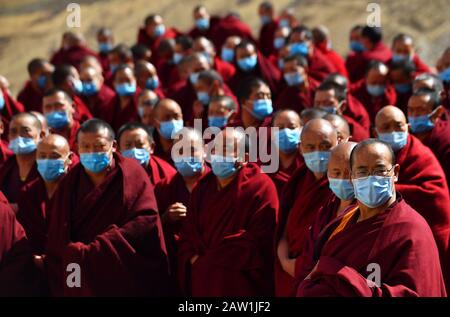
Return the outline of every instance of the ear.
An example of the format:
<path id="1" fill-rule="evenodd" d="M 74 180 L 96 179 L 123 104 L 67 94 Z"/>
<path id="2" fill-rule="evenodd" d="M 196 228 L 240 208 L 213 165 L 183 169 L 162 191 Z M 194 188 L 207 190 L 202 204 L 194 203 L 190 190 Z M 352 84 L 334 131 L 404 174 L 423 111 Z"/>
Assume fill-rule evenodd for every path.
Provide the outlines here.
<path id="1" fill-rule="evenodd" d="M 117 151 L 118 145 L 116 140 L 113 140 L 112 145 L 112 151 L 113 153 Z"/>
<path id="2" fill-rule="evenodd" d="M 42 130 L 41 130 L 39 134 L 40 141 L 41 140 L 44 138 L 45 138 L 46 134 L 46 132 Z"/>
<path id="3" fill-rule="evenodd" d="M 67 166 L 73 165 L 72 164 L 72 162 L 74 154 L 73 152 L 70 152 L 67 159 Z"/>
<path id="4" fill-rule="evenodd" d="M 152 142 L 150 145 L 150 154 L 153 155 L 155 147 L 155 142 Z"/>
<path id="5" fill-rule="evenodd" d="M 442 116 L 445 112 L 445 108 L 441 105 L 435 109 L 434 113 L 430 118 L 433 123 L 436 123 Z"/>
<path id="6" fill-rule="evenodd" d="M 397 182 L 398 180 L 399 173 L 400 169 L 400 165 L 398 164 L 397 163 L 394 167 L 394 182 Z"/>
<path id="7" fill-rule="evenodd" d="M 346 99 L 341 102 L 341 106 L 339 107 L 338 111 L 341 115 L 347 108 L 347 99 Z"/>

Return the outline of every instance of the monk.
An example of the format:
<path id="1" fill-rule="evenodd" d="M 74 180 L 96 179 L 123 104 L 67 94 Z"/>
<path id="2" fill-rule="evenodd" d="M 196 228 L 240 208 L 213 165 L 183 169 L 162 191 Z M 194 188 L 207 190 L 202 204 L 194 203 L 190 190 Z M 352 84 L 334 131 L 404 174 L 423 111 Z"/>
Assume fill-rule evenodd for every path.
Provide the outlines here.
<path id="1" fill-rule="evenodd" d="M 274 40 L 273 44 L 274 49 L 272 54 L 268 58 L 278 69 L 282 71 L 284 66 L 284 62 L 283 59 L 289 55 L 289 49 L 285 46 L 290 32 L 290 29 L 287 27 L 278 27 L 275 31 L 274 36 Z"/>
<path id="2" fill-rule="evenodd" d="M 415 50 L 413 38 L 409 35 L 403 33 L 399 33 L 393 38 L 391 50 L 392 50 L 392 55 L 391 62 L 401 61 L 404 60 L 411 61 L 414 65 L 416 70 L 416 74 L 429 73 L 431 70 L 420 58 Z"/>
<path id="3" fill-rule="evenodd" d="M 291 55 L 283 58 L 284 63 L 283 71 L 284 79 L 287 85 L 281 92 L 277 98 L 275 103 L 276 109 L 290 109 L 294 110 L 299 114 L 303 109 L 312 107 L 314 102 L 314 96 L 315 90 L 320 83 L 307 74 L 309 67 L 306 59 L 300 55 Z"/>
<path id="4" fill-rule="evenodd" d="M 327 113 L 323 118 L 331 123 L 336 130 L 337 131 L 338 141 L 340 143 L 349 142 L 349 141 L 352 137 L 349 124 L 344 117 L 338 114 L 333 114 Z"/>
<path id="5" fill-rule="evenodd" d="M 303 126 L 307 124 L 310 121 L 314 119 L 324 118 L 328 113 L 323 110 L 319 108 L 306 108 L 308 109 L 304 109 L 300 114 L 301 124 Z"/>
<path id="6" fill-rule="evenodd" d="M 216 31 L 216 25 L 220 22 L 221 18 L 215 15 L 211 16 L 207 9 L 206 5 L 196 5 L 193 10 L 193 17 L 195 24 L 192 29 L 187 33 L 191 38 L 195 39 L 202 36 L 209 39 L 213 39 L 217 36 Z"/>
<path id="7" fill-rule="evenodd" d="M 129 47 L 124 44 L 119 44 L 113 48 L 108 54 L 108 59 L 110 67 L 110 71 L 104 74 L 105 82 L 110 88 L 114 89 L 114 74 L 117 69 L 120 65 L 127 65 L 134 68 L 134 62 L 132 52 Z"/>
<path id="8" fill-rule="evenodd" d="M 208 127 L 216 127 L 222 129 L 228 125 L 230 126 L 239 119 L 238 116 L 237 107 L 236 103 L 234 99 L 228 96 L 213 96 L 210 101 L 208 109 Z"/>
<path id="9" fill-rule="evenodd" d="M 43 112 L 46 118 L 46 120 L 50 128 L 50 132 L 63 136 L 69 143 L 70 150 L 76 153 L 77 149 L 76 140 L 76 136 L 80 123 L 74 119 L 74 112 L 73 101 L 69 95 L 60 89 L 51 89 L 45 93 L 43 100 Z"/>
<path id="10" fill-rule="evenodd" d="M 14 154 L 13 153 L 8 147 L 8 146 L 7 142 L 2 139 L 1 136 L 3 135 L 4 131 L 4 125 L 0 115 L 0 170 L 1 168 L 1 167 L 8 159 L 10 157 Z"/>
<path id="11" fill-rule="evenodd" d="M 171 179 L 176 174 L 176 170 L 167 162 L 160 158 L 154 155 L 154 151 L 155 143 L 149 129 L 145 126 L 139 123 L 128 123 L 121 127 L 118 132 L 118 139 L 119 149 L 124 157 L 133 158 L 145 169 L 150 179 L 150 183 L 155 186 L 165 179 Z"/>
<path id="12" fill-rule="evenodd" d="M 146 89 L 154 91 L 157 95 L 159 99 L 163 99 L 165 96 L 155 67 L 151 63 L 144 61 L 140 61 L 135 64 L 134 72 L 136 79 L 136 84 L 141 90 Z"/>
<path id="13" fill-rule="evenodd" d="M 5 89 L 0 88 L 0 115 L 5 128 L 8 132 L 10 122 L 13 116 L 24 111 L 24 106 L 19 102 L 14 100 L 8 91 Z M 2 137 L 6 140 L 8 135 L 6 132 Z"/>
<path id="14" fill-rule="evenodd" d="M 447 113 L 441 103 L 438 93 L 424 89 L 418 89 L 411 97 L 408 104 L 408 120 L 412 133 L 425 145 L 429 147 L 438 159 L 447 179 L 447 184 L 450 184 L 450 126 Z"/>
<path id="15" fill-rule="evenodd" d="M 401 110 L 392 106 L 385 106 L 377 115 L 375 123 L 378 138 L 389 143 L 396 154 L 397 163 L 402 165 L 399 174 L 399 179 L 396 187 L 409 205 L 425 218 L 432 230 L 439 250 L 444 279 L 448 289 L 450 278 L 449 252 L 450 220 L 450 204 L 449 191 L 444 172 L 435 156 L 429 148 L 421 143 L 417 138 L 408 133 L 408 127 L 405 116 Z"/>
<path id="16" fill-rule="evenodd" d="M 29 113 L 21 113 L 13 117 L 9 127 L 9 148 L 14 154 L 7 159 L 0 169 L 0 189 L 16 211 L 20 191 L 24 186 L 38 177 L 38 173 L 36 165 L 36 146 L 44 135 L 41 126 L 40 121 L 33 115 Z"/>
<path id="17" fill-rule="evenodd" d="M 353 83 L 358 81 L 362 78 L 364 74 L 360 68 L 365 66 L 365 60 L 363 54 L 365 48 L 362 42 L 362 33 L 363 25 L 356 25 L 352 27 L 349 33 L 349 47 L 350 51 L 345 60 L 345 64 L 350 82 Z"/>
<path id="18" fill-rule="evenodd" d="M 243 40 L 238 36 L 229 36 L 225 41 L 222 47 L 221 48 L 221 53 L 220 58 L 224 61 L 230 63 L 234 63 L 235 57 L 235 50 L 236 46 Z"/>
<path id="19" fill-rule="evenodd" d="M 98 46 L 98 60 L 100 61 L 102 69 L 106 72 L 109 71 L 109 63 L 108 54 L 114 47 L 114 37 L 113 32 L 110 28 L 104 27 L 102 27 L 98 29 L 97 34 L 97 38 L 96 38 Z"/>
<path id="20" fill-rule="evenodd" d="M 372 139 L 360 143 L 353 149 L 350 160 L 351 166 L 351 177 L 358 205 L 354 208 L 328 225 L 318 239 L 314 253 L 317 264 L 306 278 L 299 285 L 297 295 L 301 297 L 312 296 L 378 297 L 405 296 L 445 297 L 446 293 L 439 262 L 439 254 L 431 231 L 425 220 L 403 199 L 401 193 L 396 192 L 397 188 L 395 184 L 401 177 L 398 172 L 402 165 L 396 164 L 395 155 L 386 143 Z"/>
<path id="21" fill-rule="evenodd" d="M 246 153 L 245 134 L 237 129 L 229 128 L 218 134 L 215 139 L 211 157 L 212 171 L 199 180 L 192 192 L 189 209 L 180 234 L 178 261 L 179 280 L 182 290 L 190 296 L 235 296 L 239 297 L 250 296 L 273 296 L 273 242 L 278 206 L 278 199 L 275 187 L 268 176 L 264 174 L 256 164 L 247 163 L 248 157 Z"/>
<path id="22" fill-rule="evenodd" d="M 253 37 L 251 28 L 235 13 L 229 13 L 219 21 L 213 30 L 214 35 L 211 39 L 217 49 L 221 48 L 230 36 L 236 36 L 242 39 L 248 40 L 252 42 L 252 43 L 256 43 L 256 41 Z"/>
<path id="23" fill-rule="evenodd" d="M 297 17 L 297 13 L 295 9 L 291 7 L 282 10 L 279 17 L 279 23 L 281 27 L 287 27 L 292 30 L 293 29 L 301 24 L 301 23 Z"/>
<path id="24" fill-rule="evenodd" d="M 65 65 L 71 65 L 78 68 L 81 61 L 83 57 L 89 55 L 97 57 L 96 53 L 87 47 L 86 41 L 81 33 L 73 32 L 68 31 L 64 33 L 62 37 L 62 41 L 60 49 L 54 53 L 50 60 L 51 64 L 56 66 Z"/>
<path id="25" fill-rule="evenodd" d="M 37 117 L 38 120 L 40 121 L 42 129 L 41 131 L 42 131 L 44 136 L 48 136 L 50 133 L 49 127 L 47 123 L 47 121 L 45 117 L 42 113 L 42 112 L 31 111 L 30 113 Z"/>
<path id="26" fill-rule="evenodd" d="M 142 44 L 135 44 L 130 48 L 133 56 L 133 61 L 135 65 L 139 62 L 149 62 L 151 61 L 152 53 L 150 49 L 146 46 Z"/>
<path id="27" fill-rule="evenodd" d="M 42 111 L 42 99 L 44 91 L 49 88 L 51 81 L 51 75 L 54 70 L 54 66 L 45 60 L 40 58 L 35 58 L 28 63 L 27 68 L 29 78 L 22 89 L 17 96 L 17 100 L 24 105 L 26 111 Z"/>
<path id="28" fill-rule="evenodd" d="M 277 172 L 268 174 L 276 185 L 278 197 L 282 197 L 284 193 L 285 185 L 297 169 L 305 163 L 299 149 L 300 145 L 300 137 L 302 129 L 300 117 L 297 112 L 287 109 L 283 110 L 280 110 L 275 113 L 272 120 L 272 127 L 275 127 L 279 129 L 277 133 L 275 133 L 280 164 L 280 166 Z"/>
<path id="29" fill-rule="evenodd" d="M 261 24 L 261 27 L 259 32 L 259 36 L 258 40 L 261 52 L 264 56 L 268 57 L 275 53 L 274 41 L 275 37 L 275 33 L 279 25 L 278 20 L 275 16 L 274 7 L 272 3 L 268 1 L 265 1 L 259 4 L 258 13 Z"/>
<path id="30" fill-rule="evenodd" d="M 134 160 L 125 158 L 116 152 L 113 129 L 105 122 L 94 118 L 84 123 L 80 128 L 77 136 L 81 163 L 74 167 L 70 172 L 59 184 L 50 208 L 50 220 L 47 249 L 44 259 L 47 268 L 52 294 L 56 296 L 168 296 L 168 264 L 163 235 L 152 185 L 142 167 Z M 78 287 L 70 287 L 67 282 L 73 263 L 77 264 L 81 276 Z"/>
<path id="31" fill-rule="evenodd" d="M 138 97 L 138 111 L 140 122 L 147 126 L 148 128 L 153 129 L 155 125 L 154 122 L 153 110 L 160 99 L 159 98 L 154 91 L 150 90 L 142 90 Z"/>
<path id="32" fill-rule="evenodd" d="M 394 85 L 397 97 L 395 106 L 396 106 L 406 113 L 407 109 L 408 102 L 412 94 L 413 88 L 413 81 L 415 76 L 416 70 L 415 66 L 413 62 L 408 60 L 401 60 L 399 61 L 391 62 L 390 66 L 389 75 L 390 80 Z"/>
<path id="33" fill-rule="evenodd" d="M 48 209 L 49 203 L 62 179 L 68 172 L 70 167 L 79 161 L 75 154 L 71 152 L 67 140 L 61 136 L 56 134 L 52 134 L 42 139 L 38 145 L 36 150 L 37 168 L 40 176 L 22 188 L 19 197 L 17 219 L 24 228 L 31 247 L 34 254 L 41 255 L 45 253 L 45 248 L 47 241 L 47 234 L 49 214 Z"/>
<path id="34" fill-rule="evenodd" d="M 338 143 L 336 130 L 329 122 L 323 119 L 312 119 L 302 129 L 300 147 L 305 163 L 298 168 L 291 177 L 285 187 L 284 194 L 280 199 L 281 204 L 276 239 L 277 260 L 275 267 L 275 274 L 276 296 L 295 296 L 295 285 L 294 280 L 296 259 L 301 253 L 303 244 L 307 236 L 308 231 L 319 210 L 332 194 L 326 176 L 330 151 Z"/>
<path id="35" fill-rule="evenodd" d="M 335 84 L 331 82 L 324 82 L 317 88 L 314 99 L 314 106 L 332 114 L 337 114 L 342 115 L 349 125 L 353 141 L 360 141 L 369 138 L 370 134 L 369 130 L 365 128 L 357 121 L 353 118 L 347 114 L 346 110 L 348 103 L 347 95 L 345 90 Z"/>
<path id="36" fill-rule="evenodd" d="M 360 101 L 366 109 L 369 115 L 371 122 L 373 122 L 375 116 L 380 109 L 386 105 L 392 105 L 396 104 L 396 96 L 395 89 L 389 83 L 389 69 L 385 64 L 377 61 L 373 61 L 369 65 L 365 78 L 351 86 L 350 93 Z"/>

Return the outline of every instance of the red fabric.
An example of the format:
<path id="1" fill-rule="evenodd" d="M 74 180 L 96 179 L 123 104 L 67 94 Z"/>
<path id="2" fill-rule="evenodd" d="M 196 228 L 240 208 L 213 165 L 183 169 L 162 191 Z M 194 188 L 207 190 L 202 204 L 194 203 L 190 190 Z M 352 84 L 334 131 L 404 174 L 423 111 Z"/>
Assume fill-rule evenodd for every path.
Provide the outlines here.
<path id="1" fill-rule="evenodd" d="M 170 60 L 161 62 L 156 66 L 159 79 L 164 90 L 170 94 L 175 90 L 176 90 L 178 85 L 182 82 L 184 84 L 185 81 L 181 79 L 178 70 L 177 66 Z"/>
<path id="2" fill-rule="evenodd" d="M 275 33 L 278 28 L 279 22 L 275 19 L 262 26 L 259 33 L 259 45 L 261 52 L 264 56 L 268 57 L 272 54 L 274 54 L 278 51 L 274 48 L 274 44 Z"/>
<path id="3" fill-rule="evenodd" d="M 303 158 L 298 149 L 296 158 L 294 162 L 286 169 L 284 169 L 281 165 L 281 161 L 278 171 L 275 173 L 269 173 L 268 175 L 270 176 L 274 183 L 277 189 L 278 197 L 282 197 L 284 193 L 285 186 L 289 180 L 296 170 L 305 164 Z"/>
<path id="4" fill-rule="evenodd" d="M 418 139 L 409 134 L 407 145 L 396 154 L 396 161 L 400 166 L 399 180 L 395 187 L 402 195 L 407 203 L 426 219 L 432 230 L 441 256 L 441 265 L 447 288 L 450 289 L 450 256 L 449 252 L 450 234 L 450 203 L 449 192 L 444 173 L 438 161 L 430 149 L 421 143 Z"/>
<path id="5" fill-rule="evenodd" d="M 299 114 L 306 108 L 310 108 L 314 106 L 314 97 L 315 91 L 319 84 L 314 78 L 308 77 L 308 87 L 290 86 L 286 86 L 281 92 L 278 96 L 274 105 L 275 110 L 286 109 L 290 109 L 294 110 Z"/>
<path id="6" fill-rule="evenodd" d="M 160 37 L 155 38 L 149 36 L 144 28 L 140 28 L 138 32 L 137 40 L 137 44 L 141 44 L 144 45 L 150 49 L 152 53 L 151 62 L 153 65 L 157 65 L 160 59 L 158 55 L 158 48 L 162 40 L 167 39 L 174 39 L 178 36 L 182 34 L 177 30 L 175 28 L 171 28 L 167 27 L 165 34 Z"/>
<path id="7" fill-rule="evenodd" d="M 71 152 L 78 153 L 77 141 L 76 136 L 77 136 L 77 132 L 80 126 L 80 123 L 74 119 L 72 127 L 70 129 L 67 127 L 62 130 L 60 130 L 50 129 L 50 132 L 56 134 L 63 136 L 68 141 Z"/>
<path id="8" fill-rule="evenodd" d="M 363 78 L 366 72 L 366 68 L 367 68 L 366 62 L 362 53 L 350 52 L 345 61 L 345 64 L 350 82 L 353 83 L 357 82 Z"/>
<path id="9" fill-rule="evenodd" d="M 188 33 L 188 34 L 191 38 L 195 39 L 202 36 L 207 38 L 210 40 L 212 40 L 217 37 L 217 24 L 220 23 L 221 19 L 219 16 L 211 16 L 209 21 L 210 25 L 208 29 L 206 30 L 200 30 L 196 27 L 194 26 Z M 220 50 L 220 47 L 216 47 L 217 50 Z"/>
<path id="10" fill-rule="evenodd" d="M 360 122 L 351 117 L 344 114 L 343 113 L 343 118 L 348 122 L 350 129 L 351 136 L 350 140 L 353 141 L 357 142 L 370 138 L 370 130 L 363 127 L 360 123 Z"/>
<path id="11" fill-rule="evenodd" d="M 315 296 L 377 297 L 406 296 L 447 296 L 439 264 L 438 252 L 431 232 L 424 219 L 403 200 L 400 198 L 384 212 L 358 223 L 358 212 L 353 216 L 343 231 L 328 239 L 341 220 L 340 218 L 332 222 L 321 235 L 316 251 L 318 255 L 318 265 L 311 278 L 303 281 L 298 288 L 297 295 L 302 297 Z M 372 282 L 374 269 L 368 266 L 372 263 L 379 264 L 380 281 L 381 285 L 377 286 Z"/>
<path id="12" fill-rule="evenodd" d="M 100 63 L 104 74 L 110 70 L 108 54 L 106 53 L 98 52 L 98 59 Z"/>
<path id="13" fill-rule="evenodd" d="M 222 47 L 229 36 L 238 36 L 244 39 L 248 39 L 256 43 L 255 39 L 253 37 L 251 28 L 237 17 L 232 15 L 227 15 L 218 22 L 211 31 L 214 36 L 210 38 L 217 50 L 221 51 Z"/>
<path id="14" fill-rule="evenodd" d="M 101 116 L 110 108 L 114 98 L 116 96 L 116 92 L 112 89 L 106 85 L 102 85 L 102 86 L 97 94 L 89 96 L 82 96 L 81 98 L 82 100 L 88 108 L 93 117 L 103 119 Z"/>
<path id="15" fill-rule="evenodd" d="M 407 115 L 407 108 L 409 100 L 412 95 L 412 91 L 407 93 L 400 93 L 396 91 L 396 101 L 395 106 L 399 108 Z"/>
<path id="16" fill-rule="evenodd" d="M 250 163 L 239 171 L 234 180 L 224 188 L 219 191 L 215 175 L 211 172 L 202 179 L 193 190 L 188 213 L 183 225 L 179 247 L 178 267 L 180 280 L 180 284 L 185 292 L 193 296 L 273 296 L 273 248 L 272 248 L 278 203 L 276 188 L 267 176 L 262 173 L 257 165 Z M 200 255 L 196 262 L 191 266 L 190 259 L 196 254 Z"/>
<path id="17" fill-rule="evenodd" d="M 231 64 L 227 62 L 223 61 L 218 57 L 216 57 L 218 56 L 214 57 L 214 63 L 213 67 L 215 71 L 219 73 L 224 81 L 228 81 L 234 75 L 236 71 L 235 67 Z"/>
<path id="18" fill-rule="evenodd" d="M 153 189 L 143 169 L 135 160 L 124 158 L 118 154 L 114 154 L 114 165 L 102 184 L 94 187 L 81 164 L 77 165 L 61 182 L 50 207 L 51 215 L 48 236 L 47 255 L 46 260 L 53 295 L 78 296 L 167 296 L 168 266 L 166 252 Z M 69 263 L 78 263 L 81 268 L 81 288 L 69 288 L 66 284 L 66 268 Z"/>
<path id="19" fill-rule="evenodd" d="M 72 96 L 73 102 L 73 106 L 75 110 L 74 116 L 73 116 L 75 120 L 80 122 L 82 123 L 88 120 L 93 118 L 93 117 L 88 107 L 79 96 L 74 95 Z"/>
<path id="20" fill-rule="evenodd" d="M 307 235 L 308 231 L 320 208 L 332 194 L 328 184 L 328 180 L 326 176 L 319 180 L 317 180 L 312 172 L 303 164 L 294 174 L 287 183 L 284 190 L 284 195 L 280 200 L 281 204 L 277 231 L 276 246 L 281 238 L 284 231 L 286 231 L 286 238 L 289 246 L 290 256 L 293 259 L 300 255 L 302 246 Z M 278 258 L 275 264 L 275 283 L 277 296 L 291 296 L 295 295 L 294 282 L 294 278 L 289 275 L 282 268 Z"/>
<path id="21" fill-rule="evenodd" d="M 109 123 L 116 132 L 120 129 L 121 126 L 129 122 L 138 121 L 139 117 L 137 109 L 138 105 L 138 101 L 137 100 L 140 93 L 139 87 L 136 92 L 129 100 L 126 106 L 123 108 L 121 108 L 120 96 L 116 95 L 111 103 L 106 107 L 100 111 L 99 116 Z"/>
<path id="22" fill-rule="evenodd" d="M 14 154 L 13 153 L 8 147 L 6 143 L 2 140 L 0 140 L 0 170 L 2 166 L 8 159 L 10 157 Z"/>
<path id="23" fill-rule="evenodd" d="M 360 101 L 367 111 L 372 122 L 374 122 L 375 117 L 379 110 L 383 107 L 387 105 L 396 105 L 396 93 L 394 87 L 391 85 L 386 85 L 385 94 L 375 97 L 372 96 L 368 93 L 366 85 L 366 80 L 364 79 L 351 86 L 350 92 L 354 97 Z"/>
<path id="24" fill-rule="evenodd" d="M 78 69 L 80 64 L 84 57 L 89 56 L 95 56 L 98 60 L 98 54 L 92 50 L 85 46 L 81 45 L 77 45 L 67 49 L 61 48 L 56 52 L 52 55 L 50 62 L 56 66 L 64 64 L 68 64 L 73 66 Z"/>
<path id="25" fill-rule="evenodd" d="M 153 155 L 151 155 L 146 171 L 149 176 L 151 185 L 155 186 L 162 181 L 166 179 L 170 180 L 170 179 L 174 177 L 177 172 L 174 167 L 167 162 Z"/>
<path id="26" fill-rule="evenodd" d="M 25 84 L 25 85 L 19 93 L 17 97 L 17 100 L 24 105 L 25 112 L 26 111 L 33 111 L 42 112 L 42 101 L 43 95 L 42 91 L 39 90 L 33 87 L 31 82 L 29 79 Z"/>
<path id="27" fill-rule="evenodd" d="M 320 82 L 324 80 L 327 76 L 338 71 L 336 68 L 327 58 L 324 54 L 317 49 L 314 49 L 312 55 L 307 57 L 308 63 L 308 75 L 313 78 Z"/>
<path id="28" fill-rule="evenodd" d="M 8 138 L 9 127 L 9 123 L 14 115 L 25 111 L 25 109 L 23 105 L 19 102 L 14 100 L 5 89 L 2 89 L 1 92 L 3 95 L 5 103 L 3 109 L 0 110 L 1 120 L 3 121 L 4 127 L 4 132 L 1 137 L 3 140 L 7 140 Z"/>
<path id="29" fill-rule="evenodd" d="M 432 71 L 429 66 L 424 63 L 417 54 L 414 54 L 412 61 L 414 64 L 416 68 L 416 75 L 423 73 L 428 73 L 432 72 Z M 392 57 L 388 62 L 389 66 L 392 62 Z"/>
<path id="30" fill-rule="evenodd" d="M 326 46 L 326 43 L 321 43 L 320 45 L 316 45 L 315 48 L 319 50 L 329 62 L 333 65 L 337 72 L 346 77 L 348 77 L 347 69 L 346 68 L 344 59 L 335 51 L 331 49 Z"/>

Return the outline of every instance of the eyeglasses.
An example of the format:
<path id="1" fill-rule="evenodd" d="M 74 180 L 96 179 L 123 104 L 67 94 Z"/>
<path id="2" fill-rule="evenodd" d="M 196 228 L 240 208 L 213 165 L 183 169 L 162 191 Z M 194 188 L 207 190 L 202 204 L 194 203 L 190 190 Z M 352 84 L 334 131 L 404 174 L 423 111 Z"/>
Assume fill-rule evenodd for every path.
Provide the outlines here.
<path id="1" fill-rule="evenodd" d="M 389 176 L 389 175 L 394 168 L 396 166 L 392 166 L 390 169 L 380 168 L 378 168 L 370 172 L 367 170 L 357 170 L 352 173 L 355 179 L 356 178 L 366 178 L 370 176 L 377 176 L 384 177 Z"/>

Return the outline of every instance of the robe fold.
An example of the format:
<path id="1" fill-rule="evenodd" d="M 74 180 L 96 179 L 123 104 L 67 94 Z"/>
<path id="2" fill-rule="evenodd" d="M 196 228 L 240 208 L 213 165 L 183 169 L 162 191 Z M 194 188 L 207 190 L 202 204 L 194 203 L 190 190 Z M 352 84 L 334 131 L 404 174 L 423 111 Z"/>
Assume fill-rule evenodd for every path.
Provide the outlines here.
<path id="1" fill-rule="evenodd" d="M 308 87 L 290 86 L 286 86 L 281 92 L 276 99 L 274 106 L 274 110 L 287 109 L 291 109 L 295 111 L 299 114 L 306 108 L 310 108 L 314 106 L 314 96 L 316 88 L 319 86 L 319 82 L 312 78 L 308 76 Z"/>
<path id="2" fill-rule="evenodd" d="M 182 290 L 193 296 L 273 296 L 273 241 L 278 203 L 276 189 L 268 176 L 263 174 L 258 166 L 252 163 L 248 163 L 225 188 L 219 190 L 216 176 L 211 172 L 198 182 L 192 193 L 189 209 L 181 231 L 178 256 L 179 279 Z M 197 261 L 191 266 L 190 259 L 195 255 L 199 255 Z"/>
<path id="3" fill-rule="evenodd" d="M 53 54 L 51 58 L 50 63 L 56 66 L 64 64 L 68 64 L 73 66 L 78 69 L 79 69 L 80 64 L 84 57 L 89 56 L 93 56 L 98 59 L 97 53 L 85 46 L 81 45 L 76 45 L 68 49 L 61 48 Z"/>
<path id="4" fill-rule="evenodd" d="M 97 118 L 103 119 L 102 117 L 110 108 L 116 95 L 116 92 L 112 89 L 105 85 L 102 86 L 97 94 L 90 96 L 82 96 L 81 98 L 89 110 L 92 115 Z"/>
<path id="5" fill-rule="evenodd" d="M 259 33 L 259 45 L 261 52 L 264 56 L 268 57 L 273 54 L 275 54 L 277 50 L 274 47 L 274 43 L 275 33 L 277 29 L 279 24 L 278 20 L 275 19 L 262 26 Z"/>
<path id="6" fill-rule="evenodd" d="M 338 71 L 336 68 L 327 58 L 322 52 L 317 49 L 314 49 L 312 55 L 307 56 L 308 66 L 308 75 L 316 80 L 320 82 L 324 80 L 327 76 Z"/>
<path id="7" fill-rule="evenodd" d="M 102 110 L 100 115 L 105 121 L 109 123 L 116 132 L 120 129 L 121 126 L 127 123 L 139 120 L 138 110 L 138 102 L 137 100 L 141 89 L 138 89 L 135 94 L 128 99 L 128 102 L 124 108 L 121 107 L 120 97 L 117 94 L 107 108 L 106 107 Z"/>
<path id="8" fill-rule="evenodd" d="M 151 155 L 148 165 L 145 169 L 150 179 L 150 183 L 155 186 L 162 181 L 166 179 L 170 180 L 177 172 L 175 168 L 170 164 L 164 160 L 153 155 Z"/>
<path id="9" fill-rule="evenodd" d="M 68 141 L 71 152 L 78 153 L 77 141 L 76 136 L 77 136 L 77 132 L 80 126 L 80 124 L 78 121 L 74 120 L 71 128 L 67 127 L 62 130 L 56 130 L 51 128 L 49 132 L 63 136 Z"/>
<path id="10" fill-rule="evenodd" d="M 93 116 L 90 111 L 88 107 L 83 101 L 81 98 L 76 95 L 72 95 L 73 101 L 73 106 L 75 110 L 75 112 L 73 116 L 75 120 L 79 121 L 81 123 L 93 118 Z"/>
<path id="11" fill-rule="evenodd" d="M 146 32 L 145 28 L 140 28 L 138 32 L 137 39 L 137 44 L 141 44 L 144 45 L 151 50 L 152 54 L 151 58 L 151 62 L 153 65 L 157 65 L 161 57 L 158 54 L 158 49 L 160 44 L 162 40 L 167 39 L 174 39 L 178 36 L 183 34 L 174 28 L 167 27 L 165 33 L 160 37 L 150 37 Z"/>
<path id="12" fill-rule="evenodd" d="M 63 296 L 168 296 L 170 287 L 168 281 L 169 271 L 162 230 L 152 186 L 142 168 L 136 161 L 114 154 L 114 164 L 102 184 L 94 187 L 81 164 L 72 169 L 61 182 L 51 203 L 46 262 L 49 280 L 53 295 Z M 71 288 L 66 285 L 67 267 L 71 263 L 79 264 L 81 272 L 81 288 Z"/>
<path id="13" fill-rule="evenodd" d="M 335 229 L 343 222 L 343 217 L 338 218 L 326 227 L 320 236 L 314 252 L 319 263 L 309 279 L 304 279 L 298 288 L 297 296 L 304 297 L 336 296 L 355 297 L 427 296 L 438 297 L 447 295 L 442 277 L 437 248 L 430 229 L 425 220 L 400 197 L 387 209 L 386 211 L 357 223 L 359 215 L 359 210 L 345 215 L 351 218 L 340 232 L 335 233 Z M 373 274 L 375 265 L 379 270 L 379 285 L 375 284 Z"/>
<path id="14" fill-rule="evenodd" d="M 213 69 L 220 74 L 222 78 L 225 82 L 232 78 L 236 71 L 235 67 L 231 64 L 227 62 L 221 60 L 219 57 L 215 56 L 214 59 Z"/>
<path id="15" fill-rule="evenodd" d="M 31 82 L 29 79 L 25 84 L 21 91 L 19 93 L 17 97 L 17 100 L 24 105 L 25 112 L 26 111 L 33 111 L 42 112 L 42 104 L 43 92 L 33 87 Z"/>
<path id="16" fill-rule="evenodd" d="M 297 154 L 296 158 L 292 164 L 287 168 L 283 168 L 280 161 L 280 166 L 277 172 L 275 173 L 268 173 L 268 174 L 274 183 L 277 189 L 278 197 L 280 198 L 282 197 L 284 193 L 284 189 L 286 184 L 297 169 L 301 167 L 304 163 L 303 157 L 299 152 L 299 150 L 297 150 Z"/>
<path id="17" fill-rule="evenodd" d="M 233 15 L 229 14 L 221 19 L 214 27 L 211 31 L 214 35 L 211 39 L 219 54 L 226 40 L 230 36 L 238 36 L 243 39 L 247 39 L 255 43 L 256 42 L 252 35 L 252 31 L 251 28 L 237 17 Z"/>

